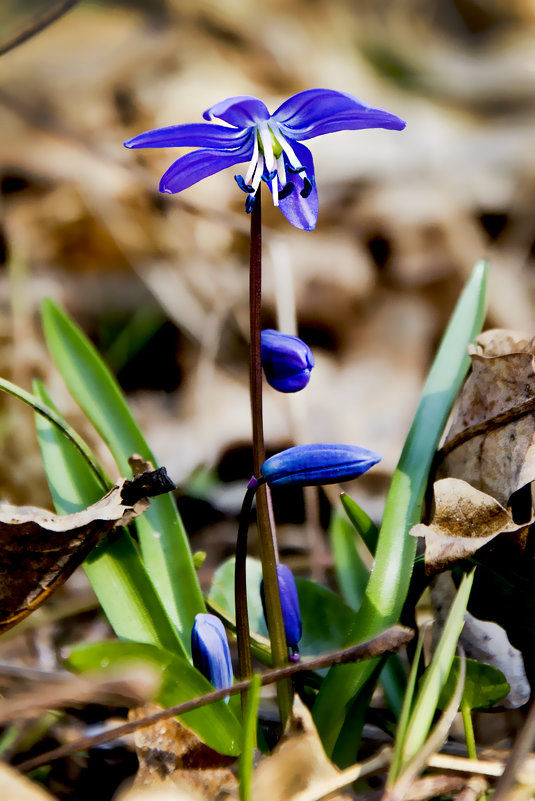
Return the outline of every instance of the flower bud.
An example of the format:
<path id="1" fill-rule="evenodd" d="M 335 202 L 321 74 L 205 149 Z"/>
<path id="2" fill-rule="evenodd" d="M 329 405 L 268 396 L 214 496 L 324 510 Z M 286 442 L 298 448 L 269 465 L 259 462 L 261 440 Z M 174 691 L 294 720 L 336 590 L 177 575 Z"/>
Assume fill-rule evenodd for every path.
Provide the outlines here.
<path id="1" fill-rule="evenodd" d="M 327 484 L 348 481 L 360 476 L 383 458 L 379 454 L 361 447 L 342 444 L 327 444 L 320 443 L 295 446 L 285 450 L 266 460 L 261 469 L 261 475 L 269 486 L 292 485 L 302 486 Z"/>
<path id="2" fill-rule="evenodd" d="M 311 350 L 302 340 L 295 336 L 284 334 L 272 329 L 266 329 L 261 332 L 261 354 L 262 364 L 267 382 L 275 389 L 281 392 L 288 393 L 296 392 L 304 388 L 309 382 L 311 370 L 314 365 L 314 360 Z"/>
<path id="3" fill-rule="evenodd" d="M 206 613 L 198 613 L 195 618 L 191 636 L 191 643 L 193 662 L 194 666 L 207 678 L 216 689 L 221 689 L 232 686 L 233 680 L 233 674 L 231 658 L 225 629 L 221 621 L 214 615 Z"/>
<path id="4" fill-rule="evenodd" d="M 298 644 L 302 635 L 302 624 L 297 590 L 295 580 L 292 572 L 285 564 L 277 564 L 276 568 L 286 641 L 292 653 L 290 657 L 291 661 L 298 661 L 299 657 Z M 264 614 L 267 623 L 264 587 L 263 580 L 260 586 L 260 590 Z"/>

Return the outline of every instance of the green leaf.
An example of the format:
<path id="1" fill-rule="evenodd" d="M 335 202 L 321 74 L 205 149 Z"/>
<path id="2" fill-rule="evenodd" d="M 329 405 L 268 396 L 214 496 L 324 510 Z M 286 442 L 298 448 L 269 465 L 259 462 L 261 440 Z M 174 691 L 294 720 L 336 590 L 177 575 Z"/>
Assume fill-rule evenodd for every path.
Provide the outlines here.
<path id="1" fill-rule="evenodd" d="M 144 439 L 114 378 L 89 341 L 60 308 L 47 298 L 42 305 L 43 324 L 48 348 L 70 392 L 109 447 L 123 475 L 129 475 L 128 458 L 135 452 L 154 463 L 154 458 Z M 148 511 L 136 521 L 142 555 L 145 566 L 168 613 L 178 629 L 185 648 L 190 650 L 190 633 L 195 615 L 205 609 L 186 534 L 172 497 L 167 494 L 154 498 Z"/>
<path id="2" fill-rule="evenodd" d="M 509 693 L 510 687 L 502 672 L 494 666 L 467 658 L 465 662 L 466 666 L 466 674 L 461 703 L 469 709 L 486 709 L 491 707 Z M 459 674 L 459 657 L 455 657 L 452 666 L 450 673 L 442 691 L 437 705 L 440 710 L 446 707 L 453 693 Z"/>
<path id="3" fill-rule="evenodd" d="M 296 578 L 303 629 L 303 636 L 299 645 L 299 649 L 302 656 L 307 657 L 317 656 L 326 651 L 340 649 L 348 643 L 348 633 L 354 624 L 356 616 L 355 612 L 346 605 L 335 592 L 310 579 Z"/>
<path id="4" fill-rule="evenodd" d="M 354 529 L 355 521 L 353 514 L 348 512 L 351 524 L 341 515 L 335 514 L 331 524 L 330 531 L 335 571 L 343 599 L 356 613 L 361 604 L 369 578 L 369 573 L 359 549 L 358 538 Z M 397 717 L 401 710 L 406 683 L 405 671 L 398 655 L 394 653 L 385 659 L 385 663 L 380 675 L 380 681 L 388 704 Z M 369 517 L 355 504 L 356 509 L 366 517 L 357 517 L 363 524 L 366 519 L 373 528 L 375 526 Z M 354 502 L 350 498 L 352 510 Z"/>
<path id="5" fill-rule="evenodd" d="M 240 801 L 250 801 L 251 797 L 251 783 L 254 761 L 254 754 L 257 744 L 257 730 L 258 710 L 261 692 L 261 676 L 256 674 L 252 676 L 251 683 L 247 695 L 247 701 L 244 718 L 242 751 L 240 756 L 238 769 Z"/>
<path id="6" fill-rule="evenodd" d="M 409 723 L 411 711 L 416 690 L 420 659 L 422 654 L 424 641 L 424 631 L 420 631 L 416 648 L 409 673 L 404 699 L 398 721 L 389 777 L 393 779 L 397 777 L 401 771 L 402 765 L 402 751 Z"/>
<path id="7" fill-rule="evenodd" d="M 374 636 L 398 620 L 409 589 L 416 546 L 415 539 L 407 535 L 411 527 L 420 521 L 422 504 L 432 461 L 451 408 L 469 366 L 467 347 L 480 330 L 484 319 L 484 305 L 487 269 L 481 261 L 476 266 L 455 309 L 424 387 L 422 397 L 390 485 L 375 556 L 375 563 L 357 619 L 351 633 L 351 642 L 358 642 Z M 375 659 L 364 662 L 331 668 L 322 686 L 313 709 L 314 718 L 327 753 L 342 765 L 352 764 L 355 754 L 355 739 L 343 738 L 338 742 L 346 712 L 374 669 Z"/>
<path id="8" fill-rule="evenodd" d="M 185 654 L 182 644 L 143 565 L 135 544 L 125 529 L 119 529 L 99 544 L 84 562 L 84 569 L 107 618 L 118 637 L 129 640 L 151 643 Z M 103 493 L 100 483 L 88 463 L 61 430 L 40 414 L 36 414 L 36 427 L 45 471 L 56 510 L 59 514 L 66 514 L 83 509 L 100 498 Z M 43 386 L 38 382 L 34 382 L 34 392 L 36 397 L 57 413 Z"/>
<path id="9" fill-rule="evenodd" d="M 98 480 L 100 488 L 106 491 L 113 483 L 105 474 L 98 462 L 87 445 L 77 433 L 62 417 L 56 410 L 48 406 L 38 398 L 8 381 L 0 378 L 0 389 L 10 394 L 26 404 L 61 431 L 65 437 L 71 441 L 73 446 L 87 463 Z"/>
<path id="10" fill-rule="evenodd" d="M 156 700 L 163 707 L 173 706 L 206 694 L 213 691 L 212 685 L 185 659 L 153 645 L 111 641 L 81 646 L 73 649 L 66 661 L 67 667 L 75 672 L 81 673 L 109 669 L 116 669 L 138 663 L 146 663 L 156 666 L 161 673 L 162 681 Z M 220 753 L 235 756 L 239 754 L 242 741 L 242 730 L 240 724 L 225 702 L 221 700 L 186 713 L 179 718 L 187 727 L 191 729 L 209 746 Z"/>
<path id="11" fill-rule="evenodd" d="M 362 602 L 369 577 L 369 571 L 360 552 L 354 527 L 341 514 L 334 514 L 329 528 L 335 571 L 338 584 L 345 602 L 356 612 Z"/>
<path id="12" fill-rule="evenodd" d="M 459 637 L 464 624 L 464 616 L 474 576 L 474 571 L 463 577 L 442 632 L 439 642 L 434 650 L 432 659 L 423 677 L 416 700 L 412 708 L 402 747 L 402 762 L 404 766 L 411 761 L 423 745 L 427 737 L 442 692 L 450 673 Z"/>
<path id="13" fill-rule="evenodd" d="M 345 493 L 341 493 L 340 499 L 347 515 L 352 524 L 366 545 L 371 555 L 375 555 L 379 533 L 379 529 L 368 515 L 350 496 Z"/>
<path id="14" fill-rule="evenodd" d="M 262 568 L 260 560 L 247 556 L 246 564 L 247 602 L 250 632 L 265 637 L 269 636 L 264 618 L 260 594 L 260 585 L 262 577 Z M 219 566 L 214 573 L 208 597 L 210 601 L 216 604 L 230 618 L 235 620 L 235 608 L 234 585 L 235 561 L 234 557 L 230 557 Z"/>

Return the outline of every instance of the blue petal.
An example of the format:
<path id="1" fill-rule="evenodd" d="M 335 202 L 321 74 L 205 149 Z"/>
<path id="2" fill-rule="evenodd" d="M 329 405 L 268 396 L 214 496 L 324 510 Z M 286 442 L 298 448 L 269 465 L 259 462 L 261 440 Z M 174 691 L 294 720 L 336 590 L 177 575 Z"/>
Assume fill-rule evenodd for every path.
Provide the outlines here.
<path id="1" fill-rule="evenodd" d="M 283 134 L 291 139 L 306 140 L 317 136 L 342 130 L 352 130 L 378 127 L 397 130 L 402 130 L 407 124 L 395 115 L 382 109 L 376 108 L 364 103 L 352 95 L 325 89 L 311 89 L 294 95 L 281 105 L 272 117 L 280 123 Z"/>
<path id="2" fill-rule="evenodd" d="M 303 173 L 296 173 L 292 175 L 291 181 L 295 184 L 295 189 L 285 197 L 279 198 L 279 206 L 282 213 L 291 224 L 300 229 L 309 231 L 314 229 L 317 222 L 319 205 L 317 189 L 314 178 L 314 167 L 312 155 L 308 148 L 296 142 L 292 142 L 292 147 L 302 164 L 306 169 L 306 174 L 312 183 L 312 188 L 307 197 L 302 197 L 301 192 L 306 190 L 305 177 Z"/>
<path id="3" fill-rule="evenodd" d="M 189 153 L 174 162 L 161 178 L 159 187 L 161 192 L 176 193 L 188 188 L 199 181 L 228 167 L 246 161 L 251 158 L 253 151 L 253 142 L 251 134 L 244 146 L 232 151 L 202 149 Z"/>
<path id="4" fill-rule="evenodd" d="M 337 483 L 357 478 L 381 460 L 382 456 L 372 451 L 361 447 L 342 444 L 327 444 L 320 443 L 292 447 L 269 458 L 262 466 L 261 473 L 269 486 L 291 485 L 304 486 Z"/>
<path id="5" fill-rule="evenodd" d="M 268 109 L 262 101 L 252 96 L 235 96 L 227 99 L 218 103 L 206 110 L 203 114 L 204 119 L 209 120 L 215 117 L 239 128 L 245 128 L 253 126 L 259 122 L 267 120 L 270 117 Z"/>
<path id="6" fill-rule="evenodd" d="M 124 142 L 124 146 L 128 148 L 149 148 L 187 146 L 198 147 L 210 147 L 220 149 L 235 148 L 241 145 L 249 135 L 248 131 L 215 124 L 201 123 L 191 123 L 193 124 L 176 125 L 150 130 L 140 134 Z"/>
<path id="7" fill-rule="evenodd" d="M 295 652 L 302 635 L 302 623 L 297 589 L 295 579 L 291 570 L 286 565 L 278 563 L 276 567 L 282 614 L 286 640 L 289 647 Z M 264 583 L 262 579 L 260 587 L 261 599 L 265 618 L 267 624 L 267 618 L 265 600 Z"/>
<path id="8" fill-rule="evenodd" d="M 307 344 L 298 337 L 282 333 L 272 329 L 266 329 L 261 332 L 261 353 L 262 365 L 268 384 L 278 391 L 286 393 L 294 393 L 304 388 L 309 382 L 312 369 L 314 365 L 314 358 Z"/>
<path id="9" fill-rule="evenodd" d="M 214 615 L 205 613 L 200 613 L 195 616 L 194 626 L 192 630 L 191 641 L 193 664 L 213 685 L 217 689 L 223 689 L 231 686 L 233 682 L 233 673 L 230 652 L 224 627 L 220 620 Z"/>

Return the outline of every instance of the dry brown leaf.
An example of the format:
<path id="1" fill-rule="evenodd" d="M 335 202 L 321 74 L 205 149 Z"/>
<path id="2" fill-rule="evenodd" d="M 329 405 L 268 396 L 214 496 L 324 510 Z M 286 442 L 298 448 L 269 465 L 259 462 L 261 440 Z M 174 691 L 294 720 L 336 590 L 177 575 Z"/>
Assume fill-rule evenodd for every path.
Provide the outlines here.
<path id="1" fill-rule="evenodd" d="M 234 758 L 221 755 L 208 747 L 191 731 L 175 719 L 168 719 L 135 731 L 134 737 L 139 763 L 139 767 L 135 782 L 135 787 L 151 787 L 162 783 L 169 784 L 189 793 L 201 801 L 217 801 L 229 797 L 237 786 L 237 781 L 229 766 L 235 762 Z M 147 704 L 130 712 L 129 720 L 137 720 L 162 708 L 155 704 Z"/>
<path id="2" fill-rule="evenodd" d="M 127 525 L 131 520 L 145 511 L 149 504 L 148 497 L 167 492 L 174 487 L 163 467 L 159 470 L 145 473 L 132 480 L 122 479 L 104 497 L 84 510 L 68 515 L 58 515 L 37 507 L 0 504 L 0 632 L 10 628 L 28 615 L 44 602 L 52 592 L 64 582 L 82 562 L 97 543 L 115 527 Z"/>
<path id="3" fill-rule="evenodd" d="M 455 478 L 448 478 L 437 481 L 434 485 L 435 510 L 430 525 L 418 524 L 411 529 L 411 535 L 425 538 L 425 556 L 426 572 L 430 574 L 447 569 L 459 561 L 468 558 L 501 533 L 518 531 L 522 526 L 515 523 L 509 511 L 502 506 L 492 497 L 476 489 L 466 482 Z"/>
<path id="4" fill-rule="evenodd" d="M 294 703 L 293 712 L 287 732 L 273 753 L 262 761 L 253 774 L 251 797 L 258 801 L 290 801 L 306 790 L 312 792 L 315 783 L 323 784 L 330 779 L 338 778 L 340 771 L 327 759 L 310 713 L 297 697 Z M 331 801 L 342 801 L 351 797 L 345 794 L 330 795 Z"/>
<path id="5" fill-rule="evenodd" d="M 514 492 L 535 479 L 535 376 L 533 340 L 520 333 L 498 329 L 486 332 L 477 338 L 477 345 L 470 349 L 472 371 L 461 392 L 454 420 L 442 451 L 446 454 L 439 475 L 448 475 L 463 479 L 476 488 L 493 496 L 501 504 L 506 505 Z"/>

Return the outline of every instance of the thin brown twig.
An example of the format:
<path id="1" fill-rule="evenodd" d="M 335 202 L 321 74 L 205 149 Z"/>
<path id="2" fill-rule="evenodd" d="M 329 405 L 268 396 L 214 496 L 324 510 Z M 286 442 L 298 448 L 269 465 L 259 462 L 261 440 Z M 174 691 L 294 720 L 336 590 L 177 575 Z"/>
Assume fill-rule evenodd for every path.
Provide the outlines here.
<path id="1" fill-rule="evenodd" d="M 180 704 L 165 709 L 136 721 L 131 721 L 99 734 L 82 738 L 74 743 L 70 743 L 18 764 L 17 768 L 22 771 L 29 771 L 63 757 L 71 755 L 124 736 L 137 730 L 185 713 L 248 689 L 251 680 L 244 680 L 228 688 L 224 688 Z M 262 685 L 267 685 L 288 678 L 303 670 L 317 670 L 331 665 L 357 661 L 376 657 L 385 653 L 396 652 L 407 644 L 414 636 L 413 630 L 398 625 L 389 628 L 374 638 L 355 645 L 298 663 L 294 663 L 274 670 L 268 671 L 261 675 Z"/>
<path id="2" fill-rule="evenodd" d="M 53 23 L 78 4 L 79 0 L 58 0 L 60 1 L 48 8 L 42 13 L 27 27 L 0 46 L 0 56 L 3 55 L 32 38 Z"/>

